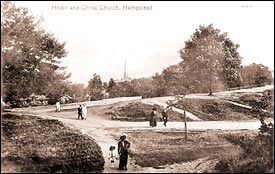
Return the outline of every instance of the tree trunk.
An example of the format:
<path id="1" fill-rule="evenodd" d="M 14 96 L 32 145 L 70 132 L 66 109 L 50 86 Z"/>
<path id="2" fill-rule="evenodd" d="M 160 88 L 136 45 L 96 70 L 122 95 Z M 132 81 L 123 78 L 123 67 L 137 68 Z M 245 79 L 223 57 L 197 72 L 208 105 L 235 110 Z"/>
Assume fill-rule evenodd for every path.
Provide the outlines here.
<path id="1" fill-rule="evenodd" d="M 210 79 L 209 84 L 210 84 L 209 89 L 209 96 L 212 96 L 213 95 L 212 90 L 212 79 L 210 75 Z"/>

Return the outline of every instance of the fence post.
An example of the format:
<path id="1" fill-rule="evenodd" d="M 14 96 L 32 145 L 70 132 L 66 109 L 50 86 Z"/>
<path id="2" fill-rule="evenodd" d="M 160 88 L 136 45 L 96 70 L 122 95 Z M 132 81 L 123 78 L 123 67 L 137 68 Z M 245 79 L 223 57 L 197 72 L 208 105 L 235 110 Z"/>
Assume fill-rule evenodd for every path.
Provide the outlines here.
<path id="1" fill-rule="evenodd" d="M 187 139 L 187 128 L 186 117 L 186 113 L 184 109 L 184 115 L 185 129 L 185 139 Z"/>

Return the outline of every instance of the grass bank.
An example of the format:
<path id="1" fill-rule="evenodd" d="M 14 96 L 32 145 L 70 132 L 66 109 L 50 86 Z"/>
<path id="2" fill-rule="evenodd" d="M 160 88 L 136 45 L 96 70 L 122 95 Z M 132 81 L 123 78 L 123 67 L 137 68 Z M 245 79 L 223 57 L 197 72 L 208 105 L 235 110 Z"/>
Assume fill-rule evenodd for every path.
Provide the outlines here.
<path id="1" fill-rule="evenodd" d="M 79 131 L 72 129 L 57 120 L 52 120 L 29 116 L 20 116 L 9 114 L 2 114 L 1 147 L 1 166 L 2 170 L 6 170 L 8 168 L 16 166 L 14 172 L 25 172 L 29 173 L 36 172 L 102 172 L 104 165 L 104 159 L 99 145 L 91 138 L 86 135 L 81 134 Z"/>

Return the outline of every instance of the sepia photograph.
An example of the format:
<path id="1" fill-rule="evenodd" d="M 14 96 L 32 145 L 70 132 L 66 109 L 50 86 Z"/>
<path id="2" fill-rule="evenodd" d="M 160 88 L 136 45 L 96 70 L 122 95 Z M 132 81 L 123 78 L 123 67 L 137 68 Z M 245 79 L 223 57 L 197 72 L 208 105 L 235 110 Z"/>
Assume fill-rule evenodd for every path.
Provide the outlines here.
<path id="1" fill-rule="evenodd" d="M 274 173 L 274 1 L 93 1 L 1 1 L 1 173 Z"/>

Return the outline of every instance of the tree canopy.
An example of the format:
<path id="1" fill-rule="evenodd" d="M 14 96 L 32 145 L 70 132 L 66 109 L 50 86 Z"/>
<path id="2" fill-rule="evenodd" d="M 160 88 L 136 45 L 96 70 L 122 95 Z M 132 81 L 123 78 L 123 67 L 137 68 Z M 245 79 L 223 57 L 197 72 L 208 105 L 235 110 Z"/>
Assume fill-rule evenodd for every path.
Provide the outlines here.
<path id="1" fill-rule="evenodd" d="M 188 74 L 188 78 L 192 79 L 196 82 L 195 86 L 208 86 L 208 90 L 210 94 L 212 93 L 213 83 L 215 81 L 221 81 L 230 88 L 236 85 L 239 80 L 239 73 L 241 61 L 241 57 L 239 56 L 238 49 L 239 45 L 234 43 L 227 37 L 227 33 L 220 33 L 220 29 L 215 29 L 211 23 L 210 25 L 206 26 L 202 25 L 197 28 L 189 40 L 185 42 L 185 47 L 179 50 L 179 52 L 183 62 L 182 64 L 186 74 Z"/>
<path id="2" fill-rule="evenodd" d="M 54 35 L 45 31 L 40 25 L 43 19 L 42 17 L 38 18 L 30 15 L 27 8 L 21 7 L 16 7 L 14 3 L 6 1 L 1 3 L 1 58 L 2 82 L 4 101 L 16 101 L 23 97 L 28 97 L 31 93 L 48 95 L 55 84 L 67 79 L 70 75 L 65 73 L 65 67 L 60 66 L 60 59 L 65 57 L 67 53 L 64 47 L 66 43 L 61 43 Z"/>

